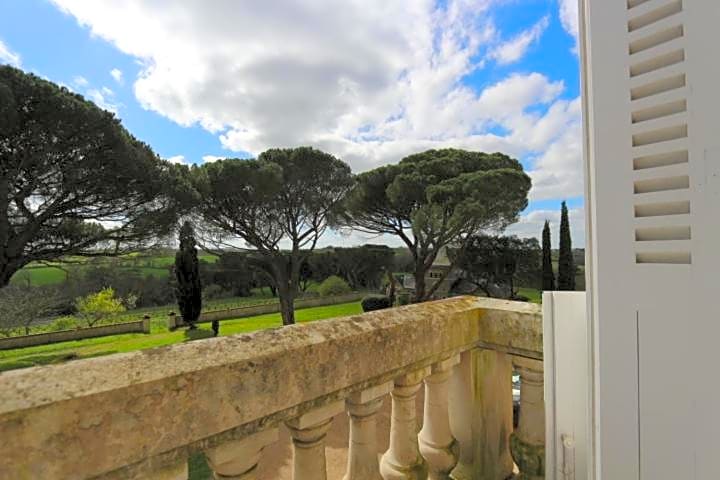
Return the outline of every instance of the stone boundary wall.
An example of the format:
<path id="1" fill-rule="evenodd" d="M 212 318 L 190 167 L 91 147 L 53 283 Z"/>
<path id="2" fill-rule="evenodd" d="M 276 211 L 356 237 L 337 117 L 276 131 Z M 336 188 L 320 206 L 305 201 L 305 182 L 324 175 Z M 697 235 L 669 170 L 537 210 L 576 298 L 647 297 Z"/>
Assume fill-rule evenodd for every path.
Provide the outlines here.
<path id="1" fill-rule="evenodd" d="M 49 344 L 68 341 L 129 333 L 150 333 L 150 319 L 144 319 L 133 322 L 128 322 L 84 328 L 20 336 L 4 338 L 0 339 L 0 350 L 4 350 Z"/>
<path id="2" fill-rule="evenodd" d="M 201 313 L 200 317 L 197 323 L 208 323 L 216 320 L 220 321 L 222 320 L 235 319 L 280 312 L 280 303 L 270 303 L 220 310 L 210 311 Z M 295 309 L 325 306 L 347 303 L 361 300 L 368 293 L 362 292 L 353 292 L 348 294 L 324 297 L 316 297 L 300 298 L 295 301 Z M 172 315 L 168 317 L 168 328 L 173 329 L 185 325 L 181 317 L 177 315 Z"/>

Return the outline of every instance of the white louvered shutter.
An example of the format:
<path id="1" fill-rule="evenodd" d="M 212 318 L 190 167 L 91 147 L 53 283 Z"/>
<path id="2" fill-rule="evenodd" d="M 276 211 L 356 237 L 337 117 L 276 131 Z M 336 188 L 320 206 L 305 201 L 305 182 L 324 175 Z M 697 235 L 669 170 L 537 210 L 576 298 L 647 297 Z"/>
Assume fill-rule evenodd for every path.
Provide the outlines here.
<path id="1" fill-rule="evenodd" d="M 720 382 L 716 379 L 720 358 L 720 84 L 720 0 L 581 0 L 586 128 L 588 254 L 594 376 L 594 470 L 600 478 L 609 480 L 720 479 Z"/>

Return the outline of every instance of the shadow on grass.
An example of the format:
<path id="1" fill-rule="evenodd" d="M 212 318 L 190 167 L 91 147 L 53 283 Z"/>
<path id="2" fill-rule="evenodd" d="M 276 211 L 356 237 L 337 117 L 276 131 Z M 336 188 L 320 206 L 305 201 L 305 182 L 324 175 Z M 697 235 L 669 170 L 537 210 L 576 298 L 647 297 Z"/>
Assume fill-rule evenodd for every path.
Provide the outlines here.
<path id="1" fill-rule="evenodd" d="M 185 341 L 190 341 L 211 338 L 214 336 L 212 331 L 204 329 L 197 328 L 195 329 L 189 329 L 185 330 Z"/>

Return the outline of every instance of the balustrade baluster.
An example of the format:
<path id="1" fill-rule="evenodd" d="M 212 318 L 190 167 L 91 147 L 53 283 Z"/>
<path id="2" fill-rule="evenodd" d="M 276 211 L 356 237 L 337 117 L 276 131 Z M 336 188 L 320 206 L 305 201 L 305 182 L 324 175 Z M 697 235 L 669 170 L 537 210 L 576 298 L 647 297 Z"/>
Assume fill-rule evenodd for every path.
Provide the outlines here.
<path id="1" fill-rule="evenodd" d="M 380 473 L 378 460 L 376 423 L 377 413 L 382 406 L 384 398 L 393 388 L 393 381 L 351 394 L 347 400 L 347 408 L 350 419 L 350 436 L 348 452 L 348 461 L 347 472 L 343 480 L 382 480 Z"/>
<path id="2" fill-rule="evenodd" d="M 293 480 L 327 480 L 325 443 L 325 439 L 332 422 L 333 417 L 344 410 L 345 401 L 338 401 L 308 412 L 286 423 L 290 431 L 293 442 Z"/>
<path id="3" fill-rule="evenodd" d="M 416 415 L 416 395 L 424 378 L 431 374 L 430 366 L 395 379 L 394 388 L 391 394 L 392 400 L 392 406 L 390 440 L 390 446 L 387 452 L 382 457 L 380 469 L 382 476 L 385 480 L 408 480 L 423 479 L 427 477 L 428 467 L 419 451 Z"/>
<path id="4" fill-rule="evenodd" d="M 218 446 L 205 451 L 209 466 L 213 470 L 215 479 L 230 480 L 255 480 L 258 463 L 263 449 L 278 440 L 278 428 L 272 428 L 251 435 L 241 439 L 226 442 Z"/>
<path id="5" fill-rule="evenodd" d="M 473 384 L 472 379 L 471 351 L 465 351 L 460 356 L 460 362 L 453 370 L 449 385 L 450 392 L 449 399 L 449 419 L 451 432 L 458 444 L 458 461 L 451 474 L 453 479 L 460 480 L 468 480 L 472 478 L 472 471 L 474 452 L 472 437 Z"/>
<path id="6" fill-rule="evenodd" d="M 513 458 L 520 471 L 519 480 L 537 480 L 544 479 L 545 473 L 545 425 L 543 381 L 543 365 L 542 361 L 516 357 L 513 362 L 520 376 L 520 408 L 518 428 L 510 437 L 510 446 Z"/>
<path id="7" fill-rule="evenodd" d="M 446 480 L 450 472 L 456 464 L 458 459 L 458 450 L 457 443 L 450 430 L 448 396 L 449 381 L 454 366 L 459 363 L 459 355 L 457 355 L 432 365 L 432 374 L 425 379 L 424 416 L 423 427 L 419 435 L 419 448 L 422 455 L 428 464 L 430 480 Z"/>

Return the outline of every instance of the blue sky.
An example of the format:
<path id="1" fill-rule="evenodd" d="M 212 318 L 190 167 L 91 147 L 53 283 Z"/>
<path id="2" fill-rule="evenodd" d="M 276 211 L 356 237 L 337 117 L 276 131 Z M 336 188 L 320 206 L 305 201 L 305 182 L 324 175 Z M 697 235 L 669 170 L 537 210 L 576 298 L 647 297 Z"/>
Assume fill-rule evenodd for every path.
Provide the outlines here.
<path id="1" fill-rule="evenodd" d="M 347 160 L 356 172 L 396 160 L 411 152 L 443 146 L 506 152 L 520 159 L 535 181 L 530 206 L 512 232 L 522 235 L 538 236 L 545 217 L 556 223 L 560 200 L 568 200 L 576 245 L 584 243 L 583 235 L 578 63 L 573 2 L 564 0 L 421 0 L 412 3 L 381 0 L 349 1 L 341 9 L 332 1 L 320 11 L 304 0 L 269 2 L 214 1 L 212 11 L 199 2 L 43 0 L 0 0 L 0 62 L 13 64 L 75 90 L 118 115 L 126 127 L 163 157 L 186 163 L 200 163 L 227 156 L 247 157 L 271 146 L 314 145 Z M 332 235 L 326 243 L 356 243 L 365 239 Z"/>

